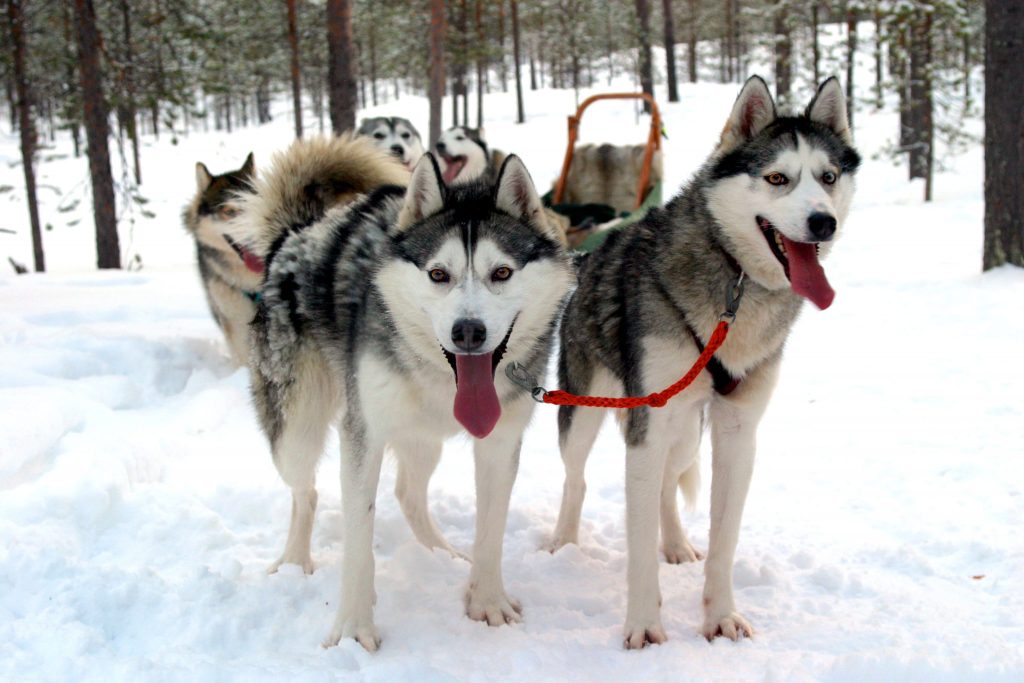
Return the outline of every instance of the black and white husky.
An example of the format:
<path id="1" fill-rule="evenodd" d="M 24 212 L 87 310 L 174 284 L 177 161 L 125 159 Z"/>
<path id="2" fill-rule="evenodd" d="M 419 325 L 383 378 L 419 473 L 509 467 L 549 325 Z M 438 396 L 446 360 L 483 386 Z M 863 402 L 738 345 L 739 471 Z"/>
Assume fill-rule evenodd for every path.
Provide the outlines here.
<path id="1" fill-rule="evenodd" d="M 362 119 L 356 135 L 369 137 L 376 146 L 397 159 L 410 170 L 416 165 L 424 153 L 424 149 L 421 137 L 417 130 L 409 120 L 401 117 L 374 117 Z"/>
<path id="2" fill-rule="evenodd" d="M 417 539 L 429 546 L 451 549 L 432 520 L 426 506 L 427 483 L 447 438 L 467 431 L 474 439 L 478 515 L 472 567 L 464 601 L 468 617 L 496 625 L 520 620 L 521 607 L 505 593 L 501 570 L 502 542 L 522 437 L 535 405 L 529 394 L 506 379 L 503 367 L 514 360 L 540 374 L 545 368 L 557 318 L 574 275 L 566 253 L 545 220 L 530 176 L 518 157 L 509 157 L 494 184 L 476 183 L 450 188 L 444 184 L 435 158 L 426 154 L 416 167 L 407 187 L 384 186 L 344 208 L 325 210 L 310 199 L 347 183 L 337 179 L 351 153 L 309 155 L 293 145 L 256 184 L 255 194 L 243 201 L 242 223 L 259 229 L 267 273 L 262 300 L 253 324 L 252 393 L 278 469 L 293 495 L 291 524 L 281 563 L 296 563 L 311 572 L 310 538 L 316 501 L 315 470 L 331 423 L 340 430 L 344 552 L 340 606 L 327 645 L 351 636 L 371 651 L 380 645 L 373 617 L 374 589 L 373 526 L 378 477 L 385 448 L 394 452 L 398 462 L 396 494 Z"/>
<path id="3" fill-rule="evenodd" d="M 823 310 L 833 302 L 833 291 L 819 262 L 838 235 L 851 203 L 859 157 L 853 148 L 842 90 L 835 78 L 825 81 L 801 117 L 778 116 L 765 82 L 754 76 L 743 86 L 714 153 L 690 183 L 666 207 L 652 211 L 640 222 L 615 233 L 582 264 L 579 287 L 568 304 L 561 328 L 560 387 L 576 394 L 643 396 L 672 385 L 694 363 L 727 307 L 727 292 L 744 292 L 728 337 L 707 370 L 688 389 L 660 408 L 630 410 L 620 418 L 626 445 L 626 507 L 628 554 L 628 601 L 624 635 L 628 649 L 667 640 L 660 618 L 661 595 L 658 580 L 659 512 L 663 553 L 671 563 L 701 559 L 681 527 L 676 505 L 677 486 L 690 501 L 698 489 L 698 447 L 705 418 L 710 425 L 713 463 L 710 540 L 705 569 L 703 634 L 710 639 L 720 634 L 735 639 L 753 632 L 734 604 L 732 585 L 733 560 L 754 459 L 756 428 L 773 391 L 786 338 L 806 298 Z M 601 409 L 562 407 L 559 414 L 560 446 L 566 470 L 563 499 L 551 549 L 576 542 L 584 493 L 584 465 L 604 415 Z"/>
<path id="4" fill-rule="evenodd" d="M 448 185 L 465 182 L 481 178 L 493 180 L 501 166 L 506 155 L 500 151 L 489 148 L 485 139 L 483 129 L 455 126 L 443 132 L 435 147 L 441 162 L 442 173 L 445 181 Z"/>
<path id="5" fill-rule="evenodd" d="M 263 262 L 241 241 L 230 236 L 229 225 L 239 210 L 234 195 L 250 187 L 255 173 L 253 155 L 249 154 L 241 169 L 214 176 L 202 162 L 196 164 L 197 189 L 193 199 L 185 209 L 183 218 L 186 228 L 195 239 L 199 272 L 212 316 L 224 334 L 232 360 L 238 365 L 246 365 L 248 357 L 248 325 L 255 315 L 255 304 L 263 277 Z"/>

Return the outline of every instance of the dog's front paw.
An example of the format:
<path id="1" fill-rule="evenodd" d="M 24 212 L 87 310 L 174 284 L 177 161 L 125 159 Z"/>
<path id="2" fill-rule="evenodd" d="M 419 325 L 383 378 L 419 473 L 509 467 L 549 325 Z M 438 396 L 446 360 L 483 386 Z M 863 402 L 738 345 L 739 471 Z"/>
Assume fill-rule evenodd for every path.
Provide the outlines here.
<path id="1" fill-rule="evenodd" d="M 724 636 L 734 641 L 738 640 L 743 637 L 752 637 L 754 632 L 753 628 L 747 620 L 737 612 L 733 611 L 722 616 L 710 617 L 706 618 L 702 627 L 702 633 L 709 641 L 719 636 Z"/>
<path id="2" fill-rule="evenodd" d="M 335 625 L 327 639 L 322 644 L 324 648 L 336 646 L 342 638 L 353 638 L 369 652 L 374 652 L 380 647 L 381 639 L 378 631 L 372 620 L 359 620 L 339 614 Z"/>
<path id="3" fill-rule="evenodd" d="M 267 574 L 273 574 L 277 573 L 282 565 L 287 564 L 295 564 L 302 568 L 303 572 L 307 575 L 313 575 L 315 568 L 312 557 L 308 554 L 303 557 L 293 557 L 286 553 L 267 569 Z"/>
<path id="4" fill-rule="evenodd" d="M 566 545 L 574 544 L 578 544 L 577 538 L 557 533 L 549 540 L 542 544 L 541 549 L 553 554 Z"/>
<path id="5" fill-rule="evenodd" d="M 522 606 L 518 601 L 510 597 L 502 590 L 484 592 L 472 586 L 467 589 L 465 597 L 466 613 L 469 618 L 478 621 L 486 622 L 489 626 L 498 626 L 506 624 L 518 623 L 522 621 Z"/>
<path id="6" fill-rule="evenodd" d="M 704 554 L 693 547 L 687 539 L 681 539 L 683 540 L 664 544 L 663 549 L 666 560 L 669 564 L 679 564 L 698 561 L 704 559 Z"/>
<path id="7" fill-rule="evenodd" d="M 667 641 L 667 635 L 658 617 L 653 620 L 645 620 L 627 621 L 624 630 L 624 648 L 629 649 L 640 649 L 645 647 L 649 644 L 661 644 Z"/>

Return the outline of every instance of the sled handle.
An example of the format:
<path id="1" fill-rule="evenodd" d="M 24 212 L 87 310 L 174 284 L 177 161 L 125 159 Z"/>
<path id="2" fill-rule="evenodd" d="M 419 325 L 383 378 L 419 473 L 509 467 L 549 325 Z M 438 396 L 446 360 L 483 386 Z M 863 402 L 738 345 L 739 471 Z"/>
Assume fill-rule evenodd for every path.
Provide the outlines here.
<path id="1" fill-rule="evenodd" d="M 557 204 L 562 202 L 569 171 L 571 167 L 583 112 L 593 103 L 600 100 L 614 100 L 637 99 L 646 101 L 651 106 L 651 124 L 637 190 L 636 209 L 642 205 L 646 188 L 649 183 L 654 152 L 660 148 L 661 119 L 659 110 L 653 97 L 646 93 L 607 93 L 589 96 L 579 106 L 576 113 L 568 117 L 568 144 L 560 176 L 557 180 L 553 197 L 553 203 Z"/>

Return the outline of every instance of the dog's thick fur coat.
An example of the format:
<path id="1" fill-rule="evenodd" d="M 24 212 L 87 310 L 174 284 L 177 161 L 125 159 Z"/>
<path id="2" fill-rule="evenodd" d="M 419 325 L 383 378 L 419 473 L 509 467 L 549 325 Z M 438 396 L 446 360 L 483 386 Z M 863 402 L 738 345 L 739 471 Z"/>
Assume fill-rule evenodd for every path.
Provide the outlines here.
<path id="1" fill-rule="evenodd" d="M 715 358 L 740 385 L 730 392 L 717 392 L 708 371 L 661 409 L 633 409 L 620 417 L 626 444 L 626 508 L 628 551 L 628 601 L 624 637 L 628 649 L 666 640 L 661 622 L 657 551 L 659 525 L 664 555 L 672 563 L 701 559 L 680 524 L 676 503 L 678 487 L 691 501 L 698 487 L 698 448 L 705 421 L 709 424 L 713 451 L 710 542 L 705 569 L 703 635 L 735 638 L 752 633 L 751 625 L 736 611 L 732 589 L 732 565 L 754 458 L 756 428 L 774 388 L 785 340 L 804 302 L 797 290 L 823 307 L 832 301 L 814 250 L 825 253 L 849 210 L 859 158 L 851 146 L 843 93 L 834 78 L 824 83 L 802 117 L 778 117 L 766 84 L 755 76 L 745 84 L 713 155 L 682 192 L 663 209 L 652 210 L 642 221 L 614 233 L 582 263 L 579 286 L 567 307 L 561 328 L 560 385 L 569 393 L 641 396 L 671 385 L 693 364 L 726 308 L 726 296 L 743 274 L 745 294 L 727 339 Z M 603 409 L 563 407 L 559 413 L 561 451 L 566 470 L 563 500 L 551 548 L 577 542 L 584 491 L 584 465 L 603 418 Z"/>

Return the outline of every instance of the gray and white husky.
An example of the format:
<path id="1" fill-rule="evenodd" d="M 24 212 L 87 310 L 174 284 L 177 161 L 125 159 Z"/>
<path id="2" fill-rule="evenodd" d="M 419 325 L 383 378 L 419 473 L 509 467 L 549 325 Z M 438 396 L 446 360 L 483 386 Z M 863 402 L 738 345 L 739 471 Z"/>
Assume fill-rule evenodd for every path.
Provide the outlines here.
<path id="1" fill-rule="evenodd" d="M 238 212 L 235 195 L 249 187 L 255 174 L 253 155 L 249 154 L 241 169 L 214 176 L 202 162 L 196 164 L 197 192 L 185 210 L 183 218 L 186 228 L 195 239 L 199 272 L 212 316 L 224 334 L 232 360 L 237 365 L 246 365 L 248 357 L 248 325 L 255 315 L 255 304 L 263 277 L 263 261 L 253 253 L 244 241 L 231 237 L 229 225 Z"/>
<path id="2" fill-rule="evenodd" d="M 851 204 L 859 156 L 852 146 L 843 93 L 836 79 L 825 80 L 801 117 L 778 116 L 764 80 L 754 76 L 745 83 L 713 154 L 681 193 L 664 208 L 651 211 L 641 222 L 616 232 L 582 263 L 579 286 L 568 304 L 561 328 L 560 382 L 563 389 L 579 394 L 643 396 L 672 385 L 694 363 L 727 308 L 728 292 L 743 294 L 729 335 L 705 373 L 663 407 L 634 409 L 619 416 L 626 445 L 626 509 L 628 556 L 628 600 L 624 634 L 627 649 L 665 641 L 658 576 L 659 511 L 663 553 L 672 564 L 700 559 L 680 524 L 676 503 L 677 486 L 691 502 L 699 485 L 698 448 L 705 419 L 711 426 L 712 467 L 710 543 L 705 568 L 703 635 L 738 638 L 753 632 L 733 603 L 732 570 L 744 503 L 753 469 L 756 429 L 777 380 L 784 342 L 806 298 L 823 310 L 833 302 L 833 291 L 820 264 L 840 230 Z M 584 465 L 605 413 L 602 409 L 562 407 L 559 414 L 560 446 L 566 472 L 562 504 L 551 548 L 577 542 L 584 491 Z"/>
<path id="3" fill-rule="evenodd" d="M 294 148 L 276 161 L 243 205 L 242 223 L 259 227 L 267 271 L 262 300 L 253 325 L 252 393 L 277 468 L 294 495 L 291 523 L 281 563 L 296 563 L 311 572 L 310 538 L 316 501 L 315 470 L 331 423 L 340 430 L 344 553 L 340 606 L 327 645 L 351 636 L 371 651 L 381 642 L 372 615 L 375 600 L 373 542 L 375 500 L 383 453 L 389 448 L 399 461 L 395 495 L 417 538 L 427 546 L 451 549 L 427 513 L 427 482 L 438 462 L 445 439 L 467 431 L 474 439 L 478 515 L 472 567 L 464 603 L 469 618 L 497 625 L 520 620 L 521 607 L 505 592 L 501 570 L 502 545 L 511 489 L 517 470 L 522 437 L 535 405 L 529 394 L 505 378 L 504 366 L 515 360 L 539 374 L 544 370 L 559 313 L 574 275 L 567 254 L 546 222 L 530 176 L 518 157 L 509 157 L 495 182 L 446 187 L 434 156 L 427 153 L 415 168 L 408 187 L 384 186 L 344 208 L 322 211 L 307 200 L 339 184 L 335 179 L 349 152 L 307 158 Z"/>
<path id="4" fill-rule="evenodd" d="M 401 117 L 373 117 L 362 119 L 356 135 L 369 137 L 377 147 L 392 155 L 410 170 L 416 165 L 425 152 L 420 134 L 410 121 Z"/>

